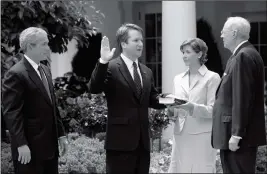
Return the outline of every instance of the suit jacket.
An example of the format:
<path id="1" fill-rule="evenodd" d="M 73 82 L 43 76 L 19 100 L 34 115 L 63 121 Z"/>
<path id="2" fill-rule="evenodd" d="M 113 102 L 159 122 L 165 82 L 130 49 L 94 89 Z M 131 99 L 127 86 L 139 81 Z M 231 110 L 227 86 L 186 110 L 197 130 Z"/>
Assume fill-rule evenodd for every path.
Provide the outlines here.
<path id="1" fill-rule="evenodd" d="M 16 64 L 6 73 L 3 85 L 2 97 L 4 117 L 11 135 L 12 156 L 16 160 L 18 156 L 17 147 L 27 144 L 31 151 L 32 159 L 42 160 L 51 158 L 51 156 L 58 155 L 58 145 L 57 138 L 64 135 L 64 131 L 56 104 L 51 75 L 49 69 L 45 66 L 43 66 L 49 85 L 52 101 L 51 101 L 45 88 L 39 76 L 30 63 L 24 58 Z"/>
<path id="2" fill-rule="evenodd" d="M 139 63 L 139 66 L 142 78 L 143 85 L 142 92 L 140 99 L 137 96 L 135 84 L 125 63 L 120 56 L 106 64 L 102 64 L 98 62 L 92 74 L 89 84 L 89 88 L 90 92 L 95 94 L 104 91 L 107 100 L 108 114 L 108 118 L 106 128 L 106 134 L 105 149 L 111 150 L 128 151 L 136 149 L 139 143 L 141 137 L 145 148 L 150 151 L 148 108 L 151 107 L 160 109 L 166 106 L 159 104 L 157 99 L 158 93 L 154 86 L 153 74 L 151 70 L 143 64 Z"/>
<path id="3" fill-rule="evenodd" d="M 228 144 L 230 137 L 233 135 L 242 137 L 242 140 L 240 140 L 241 146 L 245 146 L 254 147 L 266 144 L 265 126 L 264 103 L 264 64 L 261 57 L 257 51 L 249 42 L 245 42 L 240 46 L 232 57 L 228 61 L 225 72 L 219 87 L 216 93 L 216 100 L 214 105 L 213 114 L 212 142 L 212 146 L 217 149 L 229 149 Z"/>
<path id="4" fill-rule="evenodd" d="M 196 77 L 194 82 L 189 86 L 189 76 L 188 71 L 177 75 L 174 79 L 174 94 L 178 97 L 194 103 L 194 108 L 193 113 L 187 113 L 191 116 L 184 117 L 186 118 L 181 117 L 182 113 L 178 110 L 177 114 L 179 118 L 175 123 L 174 130 L 175 135 L 181 131 L 185 131 L 183 132 L 190 134 L 195 134 L 207 132 L 211 132 L 212 122 L 212 114 L 213 106 L 215 99 L 215 93 L 218 86 L 220 82 L 220 76 L 216 73 L 209 71 L 205 65 L 202 65 L 199 69 Z"/>

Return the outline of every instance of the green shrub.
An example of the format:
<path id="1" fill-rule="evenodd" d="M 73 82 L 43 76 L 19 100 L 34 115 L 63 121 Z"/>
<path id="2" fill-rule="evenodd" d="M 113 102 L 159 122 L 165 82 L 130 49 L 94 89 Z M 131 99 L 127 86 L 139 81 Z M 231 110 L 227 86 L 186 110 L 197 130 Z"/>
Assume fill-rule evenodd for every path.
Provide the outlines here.
<path id="1" fill-rule="evenodd" d="M 69 134 L 68 137 L 70 142 L 69 147 L 68 153 L 65 155 L 59 158 L 59 169 L 60 173 L 74 172 L 87 173 L 97 172 L 98 173 L 104 173 L 105 171 L 105 155 L 104 144 L 97 139 L 93 139 L 89 138 L 84 135 L 73 134 Z"/>
<path id="2" fill-rule="evenodd" d="M 1 142 L 1 173 L 10 173 L 14 172 L 13 163 L 12 159 L 11 152 L 10 144 L 4 143 L 6 142 Z"/>
<path id="3" fill-rule="evenodd" d="M 93 94 L 85 93 L 76 97 L 71 95 L 70 90 L 61 89 L 56 90 L 56 94 L 58 101 L 58 106 L 62 120 L 66 130 L 68 133 L 72 132 L 76 132 L 84 134 L 90 137 L 94 137 L 96 133 L 105 132 L 106 127 L 107 115 L 107 110 L 106 101 L 103 94 Z"/>
<path id="4" fill-rule="evenodd" d="M 256 172 L 259 173 L 264 173 L 266 174 L 267 172 L 267 146 L 262 146 L 258 148 L 256 164 Z"/>
<path id="5" fill-rule="evenodd" d="M 97 133 L 95 136 L 95 138 L 99 139 L 99 141 L 101 141 L 105 140 L 106 136 L 106 133 L 104 132 L 99 132 L 101 133 Z"/>
<path id="6" fill-rule="evenodd" d="M 105 173 L 105 169 L 106 165 L 105 160 L 105 154 L 104 143 L 95 138 L 89 138 L 84 135 L 80 135 L 77 133 L 71 133 L 67 135 L 70 142 L 68 153 L 65 155 L 59 158 L 59 169 L 60 173 Z M 170 164 L 171 156 L 171 147 L 170 143 L 166 142 L 162 142 L 163 150 L 159 152 L 155 151 L 151 152 L 150 173 L 163 173 L 167 172 Z M 2 143 L 1 156 L 1 173 L 13 173 L 13 165 L 11 157 L 10 144 Z M 267 164 L 266 153 L 267 155 L 266 146 L 263 146 L 259 148 L 257 155 L 256 173 L 266 173 L 267 169 L 266 162 Z M 220 160 L 219 153 L 217 153 L 216 162 L 216 173 L 220 173 L 222 172 Z M 104 133 L 101 133 L 97 136 L 100 137 L 104 135 Z M 154 145 L 159 142 L 155 140 Z"/>
<path id="7" fill-rule="evenodd" d="M 167 109 L 163 109 L 159 110 L 153 109 L 151 107 L 150 111 L 149 120 L 151 133 L 151 137 L 153 140 L 161 137 L 162 135 L 162 130 L 166 128 L 169 124 L 170 121 L 167 115 Z"/>
<path id="8" fill-rule="evenodd" d="M 168 168 L 170 164 L 170 155 L 165 153 L 162 151 L 158 152 L 153 152 L 151 153 L 151 157 L 149 173 L 166 173 L 168 170 Z"/>

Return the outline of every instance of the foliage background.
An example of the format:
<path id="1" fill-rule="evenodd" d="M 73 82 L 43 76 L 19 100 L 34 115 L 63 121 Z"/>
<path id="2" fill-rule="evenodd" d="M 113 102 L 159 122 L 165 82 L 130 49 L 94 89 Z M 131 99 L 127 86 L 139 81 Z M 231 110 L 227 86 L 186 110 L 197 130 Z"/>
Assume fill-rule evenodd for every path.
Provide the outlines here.
<path id="1" fill-rule="evenodd" d="M 68 42 L 74 38 L 77 40 L 79 48 L 88 47 L 90 42 L 90 36 L 97 35 L 97 29 L 93 27 L 95 23 L 101 23 L 101 20 L 105 17 L 103 13 L 94 6 L 94 1 L 88 1 L 84 0 L 78 1 L 73 0 L 63 1 L 51 0 L 53 1 L 37 1 L 29 0 L 27 1 L 2 1 L 1 4 L 1 75 L 2 79 L 5 72 L 12 66 L 21 59 L 21 53 L 19 49 L 19 34 L 25 29 L 33 26 L 40 27 L 47 31 L 48 35 L 50 49 L 56 53 L 62 53 L 66 51 Z M 88 11 L 92 12 L 90 16 L 88 15 Z M 52 60 L 48 60 L 48 66 Z"/>
<path id="2" fill-rule="evenodd" d="M 41 27 L 47 31 L 49 35 L 50 46 L 53 52 L 61 53 L 67 50 L 66 44 L 73 38 L 77 39 L 79 46 L 88 45 L 89 43 L 88 39 L 88 35 L 91 35 L 95 33 L 95 30 L 91 22 L 98 22 L 105 16 L 99 10 L 95 10 L 94 1 L 76 1 L 72 0 L 66 1 L 34 1 L 30 0 L 28 1 L 5 1 L 1 2 L 1 43 L 10 46 L 15 46 L 15 51 L 17 52 L 19 48 L 19 44 L 18 40 L 20 32 L 26 28 L 33 26 Z M 91 16 L 88 16 L 87 9 L 93 10 L 96 13 Z"/>

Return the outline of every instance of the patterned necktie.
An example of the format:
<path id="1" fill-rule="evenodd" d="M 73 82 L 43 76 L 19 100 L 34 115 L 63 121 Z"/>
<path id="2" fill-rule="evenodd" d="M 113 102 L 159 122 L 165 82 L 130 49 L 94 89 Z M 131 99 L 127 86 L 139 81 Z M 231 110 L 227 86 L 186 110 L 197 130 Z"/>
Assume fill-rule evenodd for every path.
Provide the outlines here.
<path id="1" fill-rule="evenodd" d="M 142 90 L 141 81 L 140 77 L 137 70 L 137 65 L 134 61 L 133 63 L 134 71 L 134 81 L 136 85 L 136 88 L 139 99 L 140 98 Z"/>
<path id="2" fill-rule="evenodd" d="M 47 92 L 50 99 L 51 101 L 51 96 L 49 88 L 48 82 L 45 76 L 45 74 L 43 69 L 39 64 L 38 69 L 39 70 L 41 77 L 41 79 Z"/>

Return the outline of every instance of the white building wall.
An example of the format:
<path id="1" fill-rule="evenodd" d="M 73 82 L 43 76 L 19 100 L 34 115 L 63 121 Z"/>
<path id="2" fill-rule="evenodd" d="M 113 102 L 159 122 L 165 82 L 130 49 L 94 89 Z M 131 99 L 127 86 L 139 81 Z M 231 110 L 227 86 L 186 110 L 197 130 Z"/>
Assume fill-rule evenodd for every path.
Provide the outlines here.
<path id="1" fill-rule="evenodd" d="M 266 1 L 204 1 L 196 1 L 196 18 L 204 17 L 208 21 L 212 27 L 213 34 L 217 44 L 223 60 L 222 62 L 225 66 L 226 61 L 230 54 L 230 52 L 223 48 L 222 42 L 220 38 L 220 32 L 227 17 L 238 14 L 243 15 L 247 14 L 249 19 L 256 20 L 260 19 L 266 21 L 266 15 L 262 17 L 259 17 L 259 14 L 266 14 L 266 7 L 267 9 Z M 121 24 L 125 22 L 134 22 L 134 18 L 136 12 L 134 8 L 134 1 L 123 1 L 114 0 L 110 1 L 95 1 L 96 9 L 98 9 L 105 14 L 106 18 L 102 22 L 104 23 L 96 25 L 102 33 L 110 38 L 111 46 L 115 48 L 115 35 L 116 31 Z M 71 67 L 70 63 L 77 50 L 75 44 L 77 42 L 73 41 L 68 45 L 69 51 L 63 54 L 52 54 L 52 72 L 53 78 L 60 76 L 69 71 L 71 71 Z M 91 12 L 89 8 L 88 13 L 90 17 Z"/>

